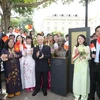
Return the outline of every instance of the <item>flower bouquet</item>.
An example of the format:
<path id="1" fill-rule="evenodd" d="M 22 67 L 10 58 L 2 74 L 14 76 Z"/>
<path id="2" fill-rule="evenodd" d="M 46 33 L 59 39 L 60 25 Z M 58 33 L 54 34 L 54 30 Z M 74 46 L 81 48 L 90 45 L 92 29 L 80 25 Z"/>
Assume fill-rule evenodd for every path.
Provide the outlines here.
<path id="1" fill-rule="evenodd" d="M 76 48 L 75 52 L 75 56 L 72 58 L 74 62 L 77 58 L 81 59 L 79 60 L 86 59 L 86 56 L 87 54 L 84 48 L 82 51 L 80 51 Z"/>
<path id="2" fill-rule="evenodd" d="M 79 56 L 80 60 L 85 59 L 86 59 L 86 56 L 87 54 L 83 48 L 83 51 L 80 51 L 80 58 Z"/>

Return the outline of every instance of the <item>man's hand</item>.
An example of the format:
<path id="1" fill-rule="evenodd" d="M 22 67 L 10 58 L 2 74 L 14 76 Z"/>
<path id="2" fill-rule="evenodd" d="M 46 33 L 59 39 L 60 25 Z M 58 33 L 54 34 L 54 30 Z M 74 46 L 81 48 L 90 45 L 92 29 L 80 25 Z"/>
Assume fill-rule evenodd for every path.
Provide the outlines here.
<path id="1" fill-rule="evenodd" d="M 42 56 L 38 58 L 40 59 L 44 58 L 44 54 L 42 52 Z"/>
<path id="2" fill-rule="evenodd" d="M 97 56 L 94 54 L 92 54 L 92 58 L 95 58 Z"/>
<path id="3" fill-rule="evenodd" d="M 39 50 L 36 54 L 37 59 L 38 58 L 40 54 Z"/>

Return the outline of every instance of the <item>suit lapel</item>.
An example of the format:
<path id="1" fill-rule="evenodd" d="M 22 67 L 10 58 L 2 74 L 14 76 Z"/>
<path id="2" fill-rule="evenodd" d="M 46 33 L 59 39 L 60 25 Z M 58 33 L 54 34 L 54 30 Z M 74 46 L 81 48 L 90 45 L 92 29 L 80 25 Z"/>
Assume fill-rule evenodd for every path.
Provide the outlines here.
<path id="1" fill-rule="evenodd" d="M 42 52 L 45 53 L 46 52 L 45 47 L 45 45 L 43 45 Z"/>
<path id="2" fill-rule="evenodd" d="M 37 46 L 37 51 L 39 51 L 39 46 Z"/>
<path id="3" fill-rule="evenodd" d="M 44 50 L 44 46 L 43 44 L 42 51 L 43 53 Z"/>

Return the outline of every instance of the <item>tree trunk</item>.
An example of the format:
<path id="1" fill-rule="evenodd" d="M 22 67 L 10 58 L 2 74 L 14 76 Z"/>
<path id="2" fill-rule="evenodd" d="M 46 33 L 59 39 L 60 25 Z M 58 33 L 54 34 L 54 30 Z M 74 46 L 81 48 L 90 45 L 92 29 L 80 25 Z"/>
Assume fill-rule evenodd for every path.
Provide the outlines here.
<path id="1" fill-rule="evenodd" d="M 1 14 L 1 23 L 2 31 L 4 29 L 3 26 L 4 26 L 3 17 Z"/>
<path id="2" fill-rule="evenodd" d="M 10 17 L 11 13 L 9 1 L 7 0 L 2 0 L 2 5 L 1 6 L 3 14 L 2 17 L 2 24 L 4 31 L 5 35 L 8 31 L 8 27 L 10 26 Z"/>
<path id="3" fill-rule="evenodd" d="M 4 13 L 2 18 L 3 22 L 2 24 L 3 24 L 4 33 L 6 34 L 8 32 L 8 28 L 10 25 L 10 16 L 8 16 L 5 14 Z"/>

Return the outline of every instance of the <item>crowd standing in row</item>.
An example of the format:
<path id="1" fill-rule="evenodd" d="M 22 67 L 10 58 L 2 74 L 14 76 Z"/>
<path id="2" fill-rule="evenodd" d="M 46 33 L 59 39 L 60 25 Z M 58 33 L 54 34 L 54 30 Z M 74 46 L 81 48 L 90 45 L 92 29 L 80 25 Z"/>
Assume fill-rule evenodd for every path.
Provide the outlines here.
<path id="1" fill-rule="evenodd" d="M 0 60 L 3 61 L 4 73 L 5 77 L 6 89 L 7 94 L 8 92 L 8 97 L 12 97 L 20 95 L 22 89 L 26 89 L 27 92 L 35 90 L 34 91 L 32 95 L 33 96 L 34 96 L 39 92 L 41 87 L 42 87 L 43 95 L 46 96 L 47 94 L 47 88 L 49 88 L 51 87 L 50 80 L 50 73 L 49 69 L 50 63 L 50 59 L 52 55 L 54 56 L 57 53 L 53 54 L 59 47 L 58 45 L 58 41 L 60 41 L 62 37 L 59 37 L 57 34 L 53 36 L 54 35 L 48 34 L 45 38 L 43 33 L 35 35 L 33 31 L 32 30 L 29 34 L 24 32 L 23 29 L 20 29 L 18 33 L 15 32 L 12 26 L 11 25 L 8 29 L 9 33 L 5 34 L 2 33 L 2 28 L 0 33 L 1 37 L 0 42 L 1 46 L 0 50 L 1 48 L 1 58 Z M 64 40 L 62 44 L 64 44 L 65 41 Z M 65 52 L 67 50 L 66 48 Z M 63 55 L 66 56 L 66 54 Z M 36 39 L 35 41 L 33 40 Z"/>
<path id="2" fill-rule="evenodd" d="M 47 95 L 47 91 L 48 85 L 50 89 L 50 74 L 49 67 L 50 63 L 50 59 L 52 56 L 59 57 L 64 57 L 68 56 L 69 43 L 68 36 L 68 35 L 65 36 L 65 40 L 59 35 L 61 34 L 55 34 L 54 36 L 50 34 L 47 34 L 47 36 L 44 36 L 44 33 L 38 34 L 36 36 L 32 30 L 29 34 L 20 29 L 18 33 L 15 33 L 12 26 L 8 27 L 9 33 L 5 34 L 6 35 L 2 34 L 2 30 L 0 26 L 0 50 L 1 54 L 0 61 L 3 61 L 4 70 L 5 76 L 6 90 L 8 94 L 8 97 L 12 97 L 20 95 L 22 89 L 26 89 L 27 92 L 35 90 L 34 91 L 31 96 L 35 96 L 40 90 L 42 87 L 43 95 L 45 96 Z M 99 73 L 100 65 L 100 26 L 97 26 L 95 30 L 95 34 L 92 35 L 90 39 L 91 39 L 90 48 L 87 44 L 86 41 L 86 37 L 82 34 L 80 34 L 77 38 L 77 43 L 74 47 L 72 56 L 74 64 L 73 91 L 75 98 L 75 100 L 79 100 L 79 98 L 82 100 L 87 100 L 87 99 L 91 100 L 95 100 L 95 92 L 97 91 L 98 96 L 100 99 L 100 71 Z M 90 60 L 90 63 L 87 61 Z M 49 75 L 48 72 L 48 70 L 49 71 Z"/>

